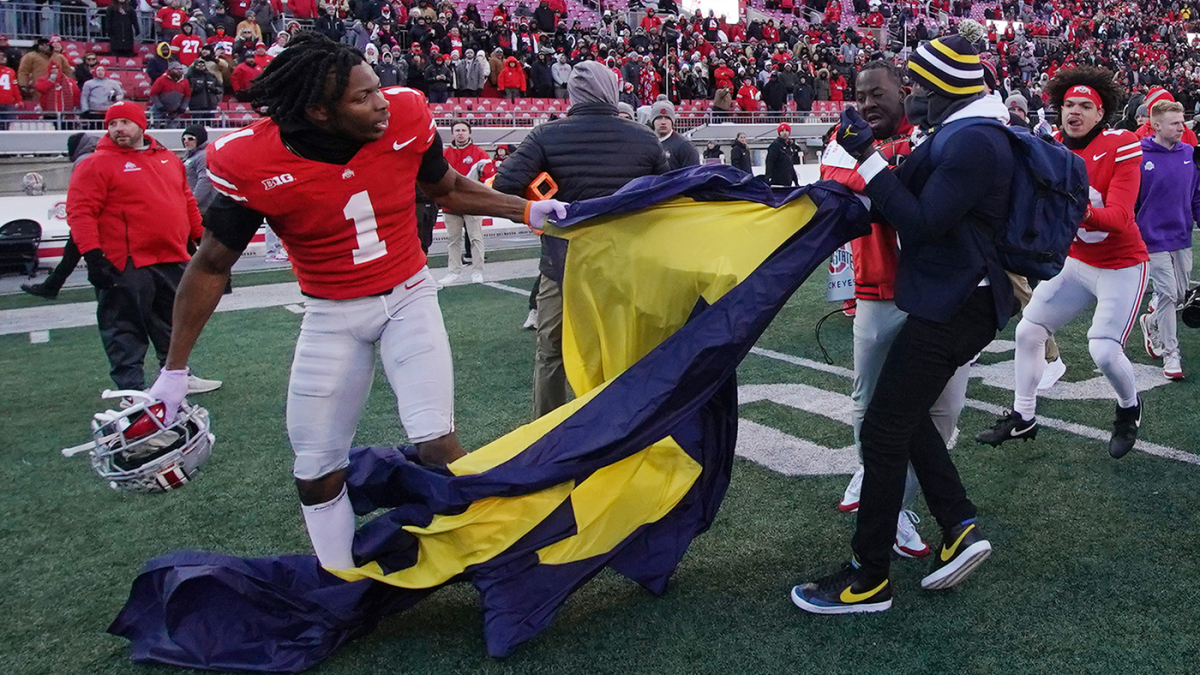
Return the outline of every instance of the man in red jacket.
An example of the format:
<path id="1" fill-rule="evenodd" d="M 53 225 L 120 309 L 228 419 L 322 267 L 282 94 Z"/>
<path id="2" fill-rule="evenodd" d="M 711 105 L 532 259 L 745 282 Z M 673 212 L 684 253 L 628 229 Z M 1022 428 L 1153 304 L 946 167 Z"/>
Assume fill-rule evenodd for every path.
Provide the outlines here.
<path id="1" fill-rule="evenodd" d="M 97 317 L 102 341 L 110 363 L 110 375 L 119 390 L 144 390 L 143 362 L 148 347 L 152 342 L 161 363 L 166 357 L 170 340 L 175 292 L 188 259 L 188 240 L 198 240 L 202 233 L 200 212 L 187 184 L 184 166 L 178 157 L 154 139 L 144 135 L 147 122 L 144 111 L 131 101 L 111 105 L 104 118 L 108 131 L 89 160 L 76 167 L 70 179 L 67 200 L 67 218 L 73 240 L 80 249 L 97 296 Z M 190 394 L 217 388 L 221 382 L 192 379 L 189 383 Z"/>
<path id="2" fill-rule="evenodd" d="M 462 253 L 464 234 L 464 228 L 470 243 L 471 283 L 483 283 L 484 253 L 484 244 L 482 230 L 482 217 L 458 214 L 443 210 L 443 214 L 448 236 L 448 274 L 439 281 L 439 285 L 444 286 L 458 283 L 463 277 Z M 477 162 L 490 160 L 488 154 L 472 141 L 470 123 L 461 120 L 454 123 L 452 127 L 453 140 L 443 151 L 443 156 L 452 169 L 466 176 L 471 176 L 473 167 Z M 478 181 L 479 172 L 475 171 L 474 176 Z"/>
<path id="3" fill-rule="evenodd" d="M 4 51 L 0 50 L 0 114 L 6 113 L 12 110 L 23 101 L 18 84 L 16 71 L 9 67 L 7 55 Z M 7 129 L 7 120 L 0 119 L 0 129 Z"/>

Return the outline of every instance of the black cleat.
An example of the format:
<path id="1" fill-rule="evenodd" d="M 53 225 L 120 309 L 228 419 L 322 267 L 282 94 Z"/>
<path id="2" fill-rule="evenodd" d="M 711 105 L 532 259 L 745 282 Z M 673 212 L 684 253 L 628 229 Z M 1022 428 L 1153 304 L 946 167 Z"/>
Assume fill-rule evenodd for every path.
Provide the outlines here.
<path id="1" fill-rule="evenodd" d="M 27 293 L 42 298 L 50 300 L 56 299 L 58 293 L 58 289 L 53 289 L 42 283 L 36 283 L 34 284 L 21 284 L 20 289 Z"/>
<path id="2" fill-rule="evenodd" d="M 794 604 L 808 612 L 818 614 L 840 614 L 878 612 L 888 610 L 892 604 L 892 590 L 888 579 L 867 579 L 861 569 L 852 562 L 847 562 L 840 571 L 817 580 L 794 587 L 791 592 L 791 598 Z"/>
<path id="3" fill-rule="evenodd" d="M 987 444 L 995 447 L 1006 441 L 1019 438 L 1025 440 L 1035 439 L 1039 426 L 1035 418 L 1025 421 L 1017 411 L 1011 411 L 1006 417 L 1000 418 L 992 428 L 979 433 L 974 437 L 977 442 Z"/>
<path id="4" fill-rule="evenodd" d="M 1133 449 L 1136 441 L 1141 421 L 1143 405 L 1139 395 L 1136 406 L 1128 408 L 1117 407 L 1114 423 L 1114 429 L 1109 444 L 1109 454 L 1114 458 L 1121 458 Z"/>
<path id="5" fill-rule="evenodd" d="M 931 572 L 920 581 L 922 588 L 928 590 L 940 590 L 952 588 L 963 580 L 981 564 L 991 554 L 991 545 L 983 536 L 978 527 L 972 522 L 959 525 L 943 532 L 943 543 L 932 557 L 933 565 Z"/>

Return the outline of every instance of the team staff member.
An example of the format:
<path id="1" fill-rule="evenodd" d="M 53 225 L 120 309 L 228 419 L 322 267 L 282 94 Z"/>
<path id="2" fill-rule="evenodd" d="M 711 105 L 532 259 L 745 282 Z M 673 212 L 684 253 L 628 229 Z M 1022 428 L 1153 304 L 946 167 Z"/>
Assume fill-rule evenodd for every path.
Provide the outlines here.
<path id="1" fill-rule="evenodd" d="M 482 219 L 477 216 L 460 214 L 444 211 L 443 215 L 448 235 L 448 263 L 449 273 L 438 282 L 443 286 L 456 283 L 461 280 L 463 272 L 462 254 L 464 231 L 470 240 L 472 268 L 471 283 L 481 283 L 485 280 L 483 274 L 485 253 L 482 229 Z M 488 154 L 471 140 L 471 125 L 465 121 L 456 121 L 452 127 L 453 140 L 443 153 L 448 165 L 463 176 L 468 175 L 477 162 L 490 160 Z"/>
<path id="2" fill-rule="evenodd" d="M 900 243 L 894 299 L 897 308 L 908 314 L 889 351 L 865 415 L 860 436 L 865 471 L 851 560 L 841 571 L 792 589 L 792 601 L 806 611 L 823 614 L 881 611 L 891 608 L 890 558 L 904 493 L 906 467 L 911 461 L 931 512 L 943 530 L 943 544 L 930 573 L 920 582 L 924 589 L 945 589 L 957 585 L 987 557 L 991 549 L 975 522 L 976 512 L 929 412 L 955 373 L 989 343 L 1013 313 L 1012 289 L 993 245 L 994 232 L 1007 225 L 1013 154 L 1004 130 L 980 123 L 959 128 L 935 161 L 929 142 L 919 145 L 896 171 L 888 170 L 888 160 L 873 150 L 873 129 L 851 108 L 845 112 L 836 138 L 840 146 L 861 162 L 858 169 L 874 209 L 896 229 Z M 914 88 L 904 107 L 913 126 L 936 130 L 949 119 L 1008 117 L 1001 101 L 984 95 L 983 67 L 973 46 L 956 34 L 920 45 L 907 64 Z"/>
<path id="3" fill-rule="evenodd" d="M 906 319 L 906 314 L 895 306 L 895 281 L 899 250 L 896 230 L 885 221 L 872 223 L 872 234 L 851 241 L 857 309 L 854 319 L 853 425 L 857 443 L 865 415 L 889 350 Z M 907 92 L 900 73 L 886 61 L 873 61 L 864 66 L 856 80 L 856 102 L 863 117 L 871 127 L 877 152 L 894 168 L 904 161 L 911 152 L 913 128 L 905 116 L 904 101 Z M 934 425 L 946 443 L 950 443 L 965 401 L 970 365 L 960 367 L 930 411 Z M 929 547 L 922 541 L 913 524 L 917 517 L 909 509 L 916 499 L 919 484 L 910 464 L 901 513 L 897 522 L 895 551 L 903 557 L 922 557 L 929 554 Z M 866 185 L 858 173 L 856 160 L 832 139 L 822 156 L 821 177 L 836 180 L 861 193 Z M 864 470 L 860 465 L 843 496 L 838 508 L 847 513 L 858 509 Z"/>
<path id="4" fill-rule="evenodd" d="M 484 213 L 540 225 L 550 212 L 566 213 L 561 202 L 532 203 L 492 191 L 448 169 L 424 95 L 400 86 L 381 91 L 378 78 L 359 51 L 315 32 L 299 33 L 256 82 L 252 91 L 257 108 L 266 108 L 267 117 L 214 142 L 208 152 L 208 171 L 219 196 L 208 210 L 203 244 L 184 276 L 175 310 L 176 325 L 166 366 L 150 393 L 177 411 L 190 352 L 216 306 L 232 266 L 266 217 L 286 246 L 302 292 L 308 296 L 289 383 L 287 414 L 289 436 L 296 454 L 294 474 L 308 531 L 321 565 L 335 569 L 351 568 L 354 515 L 344 487 L 349 447 L 373 380 L 377 346 L 397 399 L 400 419 L 422 462 L 441 465 L 464 455 L 454 431 L 452 359 L 434 284 L 417 237 L 414 184 L 444 207 L 462 213 Z"/>
<path id="5" fill-rule="evenodd" d="M 687 139 L 674 130 L 676 112 L 673 104 L 669 101 L 664 100 L 655 102 L 651 107 L 651 124 L 662 146 L 663 151 L 667 159 L 668 170 L 674 170 L 685 167 L 699 165 L 700 159 L 698 151 Z"/>
<path id="6" fill-rule="evenodd" d="M 569 111 L 566 117 L 537 126 L 498 170 L 494 180 L 494 189 L 514 195 L 521 194 L 543 172 L 548 173 L 558 186 L 557 197 L 571 201 L 611 195 L 633 179 L 667 172 L 667 159 L 654 134 L 639 124 L 619 118 L 617 107 L 618 92 L 616 76 L 610 69 L 592 60 L 575 65 L 568 80 Z M 561 287 L 568 242 L 543 234 L 536 316 L 536 342 L 533 396 L 534 417 L 540 417 L 566 403 L 567 385 L 562 359 L 562 300 Z"/>
<path id="7" fill-rule="evenodd" d="M 118 389 L 139 390 L 144 388 L 143 358 L 152 342 L 161 363 L 166 359 L 172 331 L 172 307 L 185 264 L 189 261 L 188 243 L 201 237 L 201 215 L 187 183 L 184 166 L 177 156 L 144 132 L 147 124 L 144 111 L 134 103 L 124 102 L 112 105 L 104 117 L 108 132 L 88 159 L 75 167 L 68 186 L 67 218 L 72 238 L 86 262 L 89 280 L 96 289 L 98 326 L 109 362 L 111 376 Z M 198 393 L 219 387 L 221 382 L 201 380 L 184 376 L 179 385 L 182 392 Z"/>
<path id="8" fill-rule="evenodd" d="M 1149 253 L 1148 275 L 1154 289 L 1153 311 L 1142 315 L 1140 322 L 1148 355 L 1163 359 L 1165 378 L 1176 381 L 1184 379 L 1177 335 L 1177 312 L 1187 295 L 1192 266 L 1192 229 L 1200 213 L 1200 174 L 1195 166 L 1193 148 L 1181 140 L 1185 128 L 1183 105 L 1173 101 L 1159 101 L 1151 108 L 1151 122 L 1156 134 L 1142 141 L 1141 182 L 1135 219 Z"/>
<path id="9" fill-rule="evenodd" d="M 1133 218 L 1141 180 L 1140 164 L 1143 151 L 1140 142 L 1131 132 L 1107 128 L 1106 122 L 1123 97 L 1110 71 L 1089 66 L 1060 70 L 1046 86 L 1053 105 L 1061 111 L 1062 130 L 1055 136 L 1087 163 L 1090 204 L 1061 273 L 1036 287 L 1016 331 L 1014 409 L 991 428 L 976 435 L 977 441 L 995 446 L 1014 438 L 1035 438 L 1038 426 L 1035 416 L 1038 385 L 1045 369 L 1044 346 L 1047 338 L 1096 303 L 1088 337 L 1089 353 L 1115 391 L 1118 405 L 1108 449 L 1111 456 L 1120 459 L 1132 449 L 1140 427 L 1142 407 L 1135 383 L 1133 368 L 1123 349 L 1135 321 L 1146 284 L 1148 252 Z"/>

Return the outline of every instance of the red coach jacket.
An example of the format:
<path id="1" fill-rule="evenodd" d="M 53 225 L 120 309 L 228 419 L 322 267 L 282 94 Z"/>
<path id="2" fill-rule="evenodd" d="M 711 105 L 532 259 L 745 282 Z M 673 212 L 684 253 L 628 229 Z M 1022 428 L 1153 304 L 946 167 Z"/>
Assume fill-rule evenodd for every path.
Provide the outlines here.
<path id="1" fill-rule="evenodd" d="M 135 268 L 164 263 L 187 262 L 190 258 L 187 249 L 188 239 L 199 239 L 202 233 L 202 219 L 195 200 L 187 184 L 184 165 L 176 155 L 147 135 L 151 147 L 143 150 L 124 149 L 105 135 L 90 158 L 76 167 L 70 179 L 67 200 L 67 218 L 73 239 L 82 253 L 99 247 L 107 258 L 119 269 L 125 269 L 127 259 L 132 258 Z"/>

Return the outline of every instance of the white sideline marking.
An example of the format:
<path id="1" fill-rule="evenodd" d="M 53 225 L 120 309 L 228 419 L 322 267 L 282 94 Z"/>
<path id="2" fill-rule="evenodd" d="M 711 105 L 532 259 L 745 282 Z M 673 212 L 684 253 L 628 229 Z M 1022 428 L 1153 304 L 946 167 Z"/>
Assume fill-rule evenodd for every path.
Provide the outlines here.
<path id="1" fill-rule="evenodd" d="M 751 353 L 800 366 L 849 378 L 853 376 L 852 370 L 822 363 L 783 353 L 757 347 L 752 349 Z M 1040 425 L 1086 438 L 1099 441 L 1107 441 L 1112 432 L 1058 419 L 1039 416 L 1038 421 Z M 1200 466 L 1200 456 L 1180 450 L 1138 439 L 1134 450 L 1161 457 Z M 999 416 L 1007 412 L 1000 406 L 968 398 L 965 406 Z M 824 411 L 812 411 L 829 416 Z M 747 423 L 742 419 L 741 424 Z"/>
<path id="2" fill-rule="evenodd" d="M 31 331 L 29 334 L 30 344 L 39 344 L 48 343 L 50 340 L 50 334 L 48 330 L 41 330 L 37 331 Z"/>
<path id="3" fill-rule="evenodd" d="M 305 310 L 303 306 L 298 304 L 290 304 L 284 306 L 287 310 L 295 314 L 303 314 Z"/>
<path id="4" fill-rule="evenodd" d="M 482 285 L 492 288 L 516 294 L 527 296 L 530 291 L 520 289 L 507 285 L 495 282 L 486 282 Z"/>

